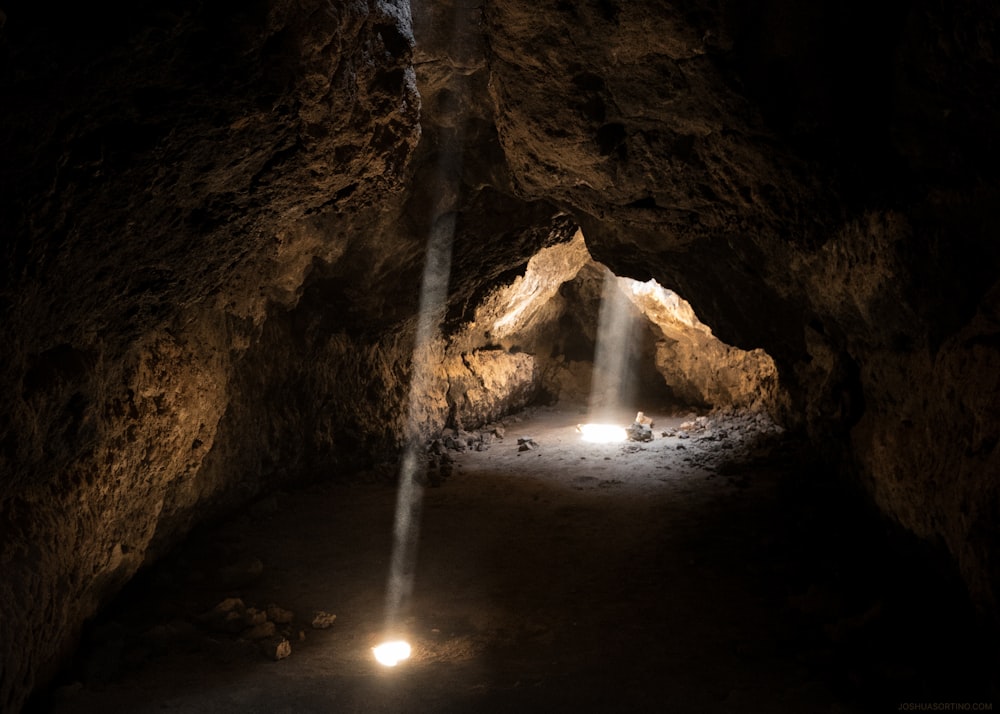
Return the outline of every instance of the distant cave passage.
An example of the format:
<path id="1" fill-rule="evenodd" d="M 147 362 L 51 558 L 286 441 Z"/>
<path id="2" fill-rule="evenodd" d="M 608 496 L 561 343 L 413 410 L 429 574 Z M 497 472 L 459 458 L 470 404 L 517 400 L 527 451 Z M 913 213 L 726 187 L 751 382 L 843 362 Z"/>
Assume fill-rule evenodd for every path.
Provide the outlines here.
<path id="1" fill-rule="evenodd" d="M 590 256 L 580 231 L 571 242 L 540 250 L 529 262 L 524 275 L 487 297 L 477 310 L 475 320 L 458 344 L 465 345 L 458 370 L 450 369 L 449 399 L 452 425 L 471 427 L 533 401 L 575 403 L 613 412 L 616 418 L 641 410 L 662 412 L 699 411 L 722 408 L 768 409 L 776 402 L 779 385 L 774 361 L 761 349 L 746 351 L 727 345 L 714 337 L 710 328 L 698 319 L 688 302 L 653 281 L 641 282 L 616 276 Z"/>

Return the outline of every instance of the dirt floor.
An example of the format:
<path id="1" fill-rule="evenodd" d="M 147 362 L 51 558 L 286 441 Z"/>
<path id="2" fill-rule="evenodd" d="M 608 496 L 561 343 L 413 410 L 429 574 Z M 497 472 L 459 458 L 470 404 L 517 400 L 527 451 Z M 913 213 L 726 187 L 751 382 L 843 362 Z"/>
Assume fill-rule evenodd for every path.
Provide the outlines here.
<path id="1" fill-rule="evenodd" d="M 810 460 L 808 453 L 764 420 L 736 414 L 680 426 L 690 418 L 654 414 L 653 442 L 600 445 L 580 442 L 578 408 L 567 406 L 541 409 L 505 422 L 505 433 L 485 450 L 455 453 L 452 474 L 438 487 L 425 488 L 414 596 L 404 622 L 415 654 L 394 670 L 377 666 L 370 651 L 383 634 L 385 591 L 392 539 L 396 488 L 381 478 L 356 479 L 266 498 L 232 521 L 198 535 L 164 563 L 144 575 L 90 629 L 77 661 L 48 696 L 38 697 L 32 708 L 62 713 L 115 712 L 311 713 L 316 712 L 838 712 L 897 711 L 928 703 L 990 704 L 996 694 L 996 659 L 948 575 L 932 569 L 917 548 L 896 543 Z M 277 623 L 275 638 L 253 639 L 249 626 L 269 604 L 294 612 L 292 623 Z M 338 616 L 327 630 L 311 627 L 316 610 Z M 275 662 L 275 646 L 287 638 L 291 654 Z M 228 597 L 231 614 L 206 614 Z M 518 437 L 531 437 L 537 448 L 519 451 Z"/>

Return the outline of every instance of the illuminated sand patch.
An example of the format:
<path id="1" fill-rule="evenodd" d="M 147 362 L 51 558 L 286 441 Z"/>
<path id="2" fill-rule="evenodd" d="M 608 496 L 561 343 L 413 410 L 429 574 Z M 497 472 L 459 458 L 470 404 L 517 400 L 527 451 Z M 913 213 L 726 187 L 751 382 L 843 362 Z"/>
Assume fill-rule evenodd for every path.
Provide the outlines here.
<path id="1" fill-rule="evenodd" d="M 620 426 L 611 424 L 588 423 L 582 424 L 577 427 L 582 436 L 582 440 L 591 443 L 613 443 L 625 441 L 628 437 L 625 428 Z"/>
<path id="2" fill-rule="evenodd" d="M 412 648 L 406 641 L 399 640 L 385 642 L 373 648 L 373 653 L 376 660 L 379 664 L 388 667 L 394 667 L 411 656 Z"/>

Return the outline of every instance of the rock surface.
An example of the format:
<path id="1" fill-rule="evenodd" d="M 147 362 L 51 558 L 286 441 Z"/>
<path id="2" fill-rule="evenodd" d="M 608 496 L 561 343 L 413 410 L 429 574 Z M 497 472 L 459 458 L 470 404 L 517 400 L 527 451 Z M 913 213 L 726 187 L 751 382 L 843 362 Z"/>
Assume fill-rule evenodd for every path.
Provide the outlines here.
<path id="1" fill-rule="evenodd" d="M 230 440 L 220 434 L 240 404 L 239 365 L 259 340 L 268 312 L 292 306 L 314 260 L 336 260 L 352 243 L 349 232 L 328 232 L 320 216 L 355 212 L 400 190 L 407 159 L 417 142 L 419 101 L 411 60 L 412 36 L 406 3 L 377 0 L 356 4 L 275 2 L 221 5 L 194 1 L 156 4 L 123 15 L 106 4 L 84 8 L 67 3 L 12 7 L 0 39 L 5 117 L 0 232 L 4 237 L 0 334 L 6 347 L 0 376 L 7 399 L 0 421 L 0 534 L 0 602 L 4 623 L 0 709 L 14 712 L 37 681 L 44 681 L 67 653 L 81 624 L 147 560 L 177 540 L 194 522 L 256 493 L 274 474 L 232 471 L 216 457 Z M 10 608 L 30 601 L 32 611 L 14 617 Z"/>
<path id="2" fill-rule="evenodd" d="M 760 399 L 788 427 L 806 429 L 819 449 L 864 487 L 888 518 L 948 553 L 984 612 L 998 612 L 1000 361 L 1000 213 L 996 38 L 1000 8 L 983 0 L 871 4 L 825 0 L 794 8 L 785 2 L 495 0 L 475 8 L 444 1 L 410 6 L 402 0 L 237 3 L 171 0 L 124 14 L 109 5 L 59 2 L 5 5 L 0 32 L 0 88 L 6 109 L 0 140 L 1 338 L 0 384 L 7 396 L 0 418 L 0 618 L 4 623 L 0 709 L 14 711 L 72 650 L 81 625 L 135 574 L 195 526 L 291 479 L 339 477 L 392 458 L 404 431 L 424 251 L 432 231 L 454 231 L 444 331 L 425 353 L 432 365 L 416 392 L 418 430 L 429 438 L 447 425 L 472 429 L 526 403 L 583 387 L 589 379 L 597 274 L 589 256 L 622 277 L 656 282 L 689 300 L 695 316 L 728 346 L 712 347 L 657 323 L 634 349 L 646 357 L 645 385 L 663 379 L 664 399 L 718 406 Z M 544 251 L 571 242 L 580 226 L 590 255 Z"/>
<path id="3" fill-rule="evenodd" d="M 863 482 L 887 517 L 948 551 L 980 605 L 996 613 L 999 491 L 990 475 L 998 472 L 996 351 L 999 254 L 992 236 L 998 224 L 997 146 L 989 130 L 1000 114 L 995 94 L 974 98 L 1000 78 L 993 51 L 999 11 L 983 2 L 945 7 L 929 2 L 880 6 L 823 2 L 794 10 L 783 3 L 544 3 L 517 1 L 492 3 L 485 10 L 498 130 L 517 187 L 526 198 L 545 196 L 571 209 L 583 228 L 592 255 L 620 275 L 650 277 L 683 295 L 723 341 L 745 348 L 763 347 L 773 357 L 792 400 L 783 420 L 807 428 L 819 446 Z M 848 57 L 837 38 L 855 37 Z"/>

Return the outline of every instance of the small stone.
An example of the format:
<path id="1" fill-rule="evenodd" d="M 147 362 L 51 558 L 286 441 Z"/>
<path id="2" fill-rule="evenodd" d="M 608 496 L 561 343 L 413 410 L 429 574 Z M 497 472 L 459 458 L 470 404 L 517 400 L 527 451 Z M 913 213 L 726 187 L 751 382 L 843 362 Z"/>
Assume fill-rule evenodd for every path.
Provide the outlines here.
<path id="1" fill-rule="evenodd" d="M 327 629 L 333 625 L 337 616 L 323 611 L 319 610 L 313 612 L 313 618 L 311 624 L 314 629 Z"/>
<path id="2" fill-rule="evenodd" d="M 505 430 L 503 426 L 497 426 L 493 428 L 493 433 L 497 438 L 502 440 L 504 438 Z"/>
<path id="3" fill-rule="evenodd" d="M 678 432 L 677 434 L 677 438 L 682 439 L 687 439 L 691 436 L 688 433 L 684 432 Z"/>
<path id="4" fill-rule="evenodd" d="M 285 638 L 277 635 L 266 639 L 261 642 L 260 646 L 265 656 L 276 661 L 286 658 L 291 655 L 291 647 L 290 642 Z"/>
<path id="5" fill-rule="evenodd" d="M 247 610 L 242 600 L 238 598 L 227 598 L 219 603 L 210 611 L 202 615 L 199 619 L 200 623 L 208 629 L 217 632 L 238 633 L 246 627 L 245 619 Z"/>
<path id="6" fill-rule="evenodd" d="M 439 455 L 446 453 L 446 447 L 444 443 L 441 439 L 435 439 L 430 442 L 428 448 L 428 452 L 432 454 Z"/>
<path id="7" fill-rule="evenodd" d="M 648 425 L 638 423 L 634 423 L 625 429 L 629 440 L 645 442 L 653 440 L 652 428 Z"/>
<path id="8" fill-rule="evenodd" d="M 226 613 L 234 611 L 245 612 L 246 607 L 241 598 L 226 598 L 219 603 L 213 608 L 212 612 L 219 613 Z"/>
<path id="9" fill-rule="evenodd" d="M 274 604 L 268 604 L 266 611 L 267 619 L 277 624 L 287 624 L 293 621 L 294 616 L 293 612 L 280 607 Z"/>
<path id="10" fill-rule="evenodd" d="M 273 622 L 265 621 L 255 625 L 245 632 L 243 636 L 251 640 L 258 640 L 274 636 L 276 633 L 276 628 Z"/>
<path id="11" fill-rule="evenodd" d="M 300 630 L 298 634 L 298 639 L 300 642 L 305 640 L 306 638 L 306 634 L 304 630 Z"/>
<path id="12" fill-rule="evenodd" d="M 267 621 L 267 612 L 253 608 L 247 608 L 247 609 L 244 615 L 244 623 L 249 627 L 260 625 Z"/>

